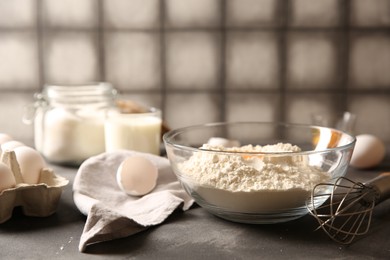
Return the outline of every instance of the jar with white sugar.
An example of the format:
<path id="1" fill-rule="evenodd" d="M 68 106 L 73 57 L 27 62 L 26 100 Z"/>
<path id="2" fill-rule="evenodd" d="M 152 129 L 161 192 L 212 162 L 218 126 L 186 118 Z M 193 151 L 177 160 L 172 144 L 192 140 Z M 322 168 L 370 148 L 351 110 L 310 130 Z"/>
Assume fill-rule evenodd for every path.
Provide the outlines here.
<path id="1" fill-rule="evenodd" d="M 75 85 L 69 86 L 49 85 L 45 86 L 43 92 L 35 95 L 35 99 L 34 108 L 29 111 L 34 111 L 33 116 L 28 116 L 34 123 L 34 138 L 36 149 L 42 153 L 48 161 L 59 164 L 74 165 L 78 165 L 91 156 L 96 155 L 105 151 L 104 126 L 105 115 L 107 110 L 115 107 L 115 99 L 117 92 L 109 83 L 100 82 L 86 85 Z"/>

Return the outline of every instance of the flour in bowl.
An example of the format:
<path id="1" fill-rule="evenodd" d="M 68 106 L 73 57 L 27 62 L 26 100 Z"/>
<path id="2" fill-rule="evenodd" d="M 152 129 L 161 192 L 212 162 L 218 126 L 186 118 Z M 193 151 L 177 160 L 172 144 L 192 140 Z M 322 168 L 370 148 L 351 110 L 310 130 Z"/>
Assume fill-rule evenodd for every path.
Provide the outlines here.
<path id="1" fill-rule="evenodd" d="M 307 155 L 299 154 L 301 149 L 297 146 L 286 143 L 279 143 L 274 145 L 258 146 L 249 145 L 229 148 L 205 144 L 199 149 L 204 151 L 195 152 L 190 158 L 178 166 L 184 177 L 183 181 L 190 185 L 206 202 L 235 211 L 255 212 L 265 210 L 273 211 L 288 208 L 305 206 L 305 201 L 308 197 L 312 189 L 317 183 L 324 182 L 330 179 L 330 174 L 322 171 L 317 167 L 309 165 Z M 259 154 L 250 154 L 255 152 Z M 272 155 L 265 154 L 272 153 Z"/>

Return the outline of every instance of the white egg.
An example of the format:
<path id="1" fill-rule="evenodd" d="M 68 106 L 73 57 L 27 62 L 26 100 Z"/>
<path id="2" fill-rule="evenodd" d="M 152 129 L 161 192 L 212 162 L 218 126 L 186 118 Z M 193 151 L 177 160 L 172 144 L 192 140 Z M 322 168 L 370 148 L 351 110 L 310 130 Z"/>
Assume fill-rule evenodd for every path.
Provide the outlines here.
<path id="1" fill-rule="evenodd" d="M 18 147 L 24 146 L 26 145 L 21 142 L 13 140 L 10 141 L 6 142 L 2 144 L 1 143 L 1 147 L 2 151 L 11 151 Z"/>
<path id="2" fill-rule="evenodd" d="M 351 159 L 350 163 L 352 167 L 363 169 L 371 168 L 376 166 L 384 159 L 386 151 L 384 143 L 380 139 L 375 136 L 367 134 L 356 135 L 356 142 L 354 150 Z"/>
<path id="3" fill-rule="evenodd" d="M 40 174 L 41 170 L 47 166 L 43 158 L 38 151 L 30 147 L 25 146 L 21 146 L 14 149 L 15 154 L 17 159 L 24 182 L 28 184 L 36 184 L 39 182 Z"/>
<path id="4" fill-rule="evenodd" d="M 148 193 L 154 189 L 156 185 L 158 176 L 158 170 L 156 166 L 149 160 L 143 157 L 139 156 L 131 156 L 122 162 L 117 171 L 117 182 L 120 188 L 125 192 L 130 195 L 136 196 L 140 196 L 144 195 Z"/>
<path id="5" fill-rule="evenodd" d="M 1 162 L 0 163 L 0 192 L 6 189 L 12 188 L 16 186 L 16 181 L 14 176 L 10 168 L 5 164 Z"/>
<path id="6" fill-rule="evenodd" d="M 7 134 L 1 133 L 0 134 L 0 145 L 1 145 L 6 142 L 13 140 L 13 138 Z"/>

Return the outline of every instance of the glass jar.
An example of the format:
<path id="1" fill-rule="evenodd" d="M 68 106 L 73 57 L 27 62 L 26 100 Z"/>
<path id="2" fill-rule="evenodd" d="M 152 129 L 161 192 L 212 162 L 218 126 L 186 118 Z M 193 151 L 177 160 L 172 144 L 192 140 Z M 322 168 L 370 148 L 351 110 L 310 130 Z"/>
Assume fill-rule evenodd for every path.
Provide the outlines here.
<path id="1" fill-rule="evenodd" d="M 105 132 L 106 152 L 111 152 L 124 149 L 131 150 L 158 155 L 160 155 L 161 131 L 162 125 L 161 112 L 158 108 L 148 107 L 144 111 L 136 113 L 123 113 L 116 110 L 112 110 L 107 113 L 107 117 L 105 123 Z"/>
<path id="2" fill-rule="evenodd" d="M 33 106 L 25 116 L 25 122 L 30 123 L 34 122 L 34 137 L 35 147 L 49 162 L 53 163 L 69 165 L 79 165 L 86 159 L 105 151 L 104 125 L 105 115 L 107 110 L 115 107 L 115 100 L 117 92 L 109 83 L 102 82 L 86 85 L 75 85 L 69 86 L 49 85 L 45 86 L 43 92 L 35 95 L 35 102 Z"/>

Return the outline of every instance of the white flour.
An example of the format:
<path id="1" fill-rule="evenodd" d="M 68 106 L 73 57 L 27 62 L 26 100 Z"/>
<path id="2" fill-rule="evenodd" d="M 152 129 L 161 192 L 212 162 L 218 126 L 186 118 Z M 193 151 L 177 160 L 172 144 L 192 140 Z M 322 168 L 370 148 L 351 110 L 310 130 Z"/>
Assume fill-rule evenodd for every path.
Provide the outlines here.
<path id="1" fill-rule="evenodd" d="M 307 197 L 310 193 L 315 184 L 326 181 L 330 178 L 329 174 L 316 167 L 309 165 L 307 156 L 301 155 L 286 155 L 286 153 L 292 153 L 301 151 L 300 147 L 289 144 L 279 143 L 274 145 L 260 146 L 247 145 L 247 146 L 227 148 L 222 146 L 203 145 L 200 149 L 220 151 L 219 153 L 205 152 L 197 152 L 188 160 L 179 165 L 180 170 L 191 180 L 194 189 L 209 203 L 237 211 L 255 212 L 259 210 L 278 210 L 282 208 L 289 208 L 303 206 Z M 272 152 L 273 156 L 261 155 L 251 155 L 244 152 Z M 228 154 L 233 151 L 242 153 Z M 228 153 L 220 153 L 224 150 Z M 274 155 L 279 151 L 280 155 Z"/>

